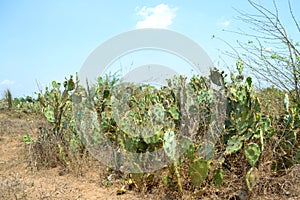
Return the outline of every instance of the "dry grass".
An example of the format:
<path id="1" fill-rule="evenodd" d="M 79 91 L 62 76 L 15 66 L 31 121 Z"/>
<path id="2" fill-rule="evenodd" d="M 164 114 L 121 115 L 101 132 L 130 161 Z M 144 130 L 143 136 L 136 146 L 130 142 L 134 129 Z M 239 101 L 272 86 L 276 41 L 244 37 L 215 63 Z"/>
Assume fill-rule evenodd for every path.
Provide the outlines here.
<path id="1" fill-rule="evenodd" d="M 162 184 L 161 177 L 167 174 L 167 169 L 163 169 L 155 172 L 153 181 L 142 180 L 137 187 L 130 185 L 126 182 L 129 176 L 116 173 L 109 170 L 86 152 L 82 154 L 70 154 L 67 156 L 69 164 L 67 167 L 58 156 L 57 141 L 53 138 L 46 140 L 40 137 L 51 130 L 51 126 L 44 121 L 33 116 L 5 111 L 6 112 L 0 112 L 0 148 L 1 152 L 0 167 L 0 199 L 174 199 L 242 199 L 300 199 L 300 165 L 294 165 L 293 167 L 285 169 L 284 173 L 278 174 L 271 170 L 271 165 L 270 161 L 278 156 L 278 152 L 274 151 L 274 143 L 267 146 L 258 166 L 259 174 L 256 185 L 251 193 L 248 192 L 245 184 L 245 176 L 250 167 L 247 163 L 243 153 L 233 155 L 226 157 L 226 162 L 231 164 L 223 167 L 225 175 L 223 185 L 219 188 L 214 187 L 211 182 L 212 178 L 210 175 L 206 182 L 198 189 L 195 189 L 188 178 L 186 170 L 181 170 L 182 181 L 184 190 L 182 195 L 178 193 L 176 187 L 169 187 Z M 29 134 L 36 142 L 26 146 L 22 140 L 22 134 Z M 117 196 L 116 191 L 124 186 L 127 191 L 124 195 Z"/>

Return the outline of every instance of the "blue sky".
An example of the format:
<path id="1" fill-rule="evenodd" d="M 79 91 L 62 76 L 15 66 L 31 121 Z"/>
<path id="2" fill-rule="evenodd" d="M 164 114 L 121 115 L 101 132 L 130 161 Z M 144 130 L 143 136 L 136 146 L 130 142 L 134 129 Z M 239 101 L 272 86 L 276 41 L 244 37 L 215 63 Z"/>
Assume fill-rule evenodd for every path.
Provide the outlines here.
<path id="1" fill-rule="evenodd" d="M 250 6 L 246 0 L 206 1 L 184 1 L 174 0 L 164 1 L 126 0 L 122 1 L 118 0 L 105 1 L 101 0 L 94 0 L 81 1 L 71 0 L 35 1 L 31 0 L 23 1 L 8 1 L 2 0 L 0 4 L 0 93 L 8 87 L 14 96 L 33 95 L 38 90 L 37 81 L 42 88 L 50 84 L 52 80 L 62 81 L 67 76 L 79 71 L 84 62 L 92 51 L 104 41 L 120 33 L 138 28 L 167 28 L 185 35 L 197 42 L 209 55 L 216 65 L 222 55 L 218 50 L 228 48 L 221 40 L 211 39 L 213 34 L 232 44 L 240 36 L 222 31 L 224 29 L 234 30 L 246 26 L 234 18 L 238 15 L 233 8 L 251 12 Z M 300 2 L 296 0 L 291 0 L 295 12 L 300 9 Z M 277 4 L 280 9 L 284 10 L 288 4 L 284 1 Z M 287 12 L 283 11 L 282 19 L 287 18 Z M 270 2 L 265 6 L 271 6 Z"/>

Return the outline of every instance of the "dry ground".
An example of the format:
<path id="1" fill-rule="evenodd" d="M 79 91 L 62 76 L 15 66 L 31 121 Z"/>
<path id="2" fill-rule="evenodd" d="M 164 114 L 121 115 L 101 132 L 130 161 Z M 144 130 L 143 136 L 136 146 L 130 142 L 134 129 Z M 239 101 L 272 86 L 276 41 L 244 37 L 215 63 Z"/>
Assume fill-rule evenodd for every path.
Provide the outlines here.
<path id="1" fill-rule="evenodd" d="M 25 134 L 35 135 L 37 128 L 44 122 L 25 115 L 0 111 L 0 195 L 0 199 L 84 199 L 141 199 L 148 198 L 145 196 L 141 196 L 133 191 L 129 191 L 122 195 L 118 196 L 116 191 L 121 188 L 121 184 L 116 184 L 107 188 L 101 184 L 101 173 L 96 170 L 102 168 L 94 165 L 93 169 L 82 175 L 74 175 L 71 173 L 61 173 L 61 169 L 59 167 L 48 169 L 43 169 L 37 170 L 29 166 L 29 161 L 30 157 L 28 157 L 30 149 L 22 140 L 22 136 Z"/>

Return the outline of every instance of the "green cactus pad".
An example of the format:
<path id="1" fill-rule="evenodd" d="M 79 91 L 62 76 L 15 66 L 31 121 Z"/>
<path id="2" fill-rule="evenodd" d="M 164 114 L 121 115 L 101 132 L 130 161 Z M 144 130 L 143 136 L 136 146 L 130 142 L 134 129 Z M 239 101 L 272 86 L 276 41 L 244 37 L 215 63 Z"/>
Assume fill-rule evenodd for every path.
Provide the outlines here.
<path id="1" fill-rule="evenodd" d="M 249 163 L 252 167 L 255 165 L 258 160 L 261 153 L 259 146 L 255 143 L 249 143 L 246 148 L 245 151 L 245 155 Z"/>
<path id="2" fill-rule="evenodd" d="M 207 177 L 208 175 L 209 169 L 209 165 L 208 161 L 205 160 L 201 158 L 199 158 L 190 163 L 189 169 L 188 171 L 192 182 L 197 189 L 203 182 Z"/>

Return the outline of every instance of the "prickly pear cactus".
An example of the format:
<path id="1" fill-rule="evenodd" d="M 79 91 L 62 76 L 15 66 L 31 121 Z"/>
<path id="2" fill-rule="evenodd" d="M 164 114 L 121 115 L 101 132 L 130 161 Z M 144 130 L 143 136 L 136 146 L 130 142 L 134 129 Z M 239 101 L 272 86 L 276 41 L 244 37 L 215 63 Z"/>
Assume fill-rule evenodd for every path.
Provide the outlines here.
<path id="1" fill-rule="evenodd" d="M 165 133 L 164 136 L 164 143 L 163 145 L 165 153 L 167 154 L 170 159 L 175 160 L 176 158 L 176 149 L 177 143 L 175 133 L 174 131 L 168 129 Z"/>
<path id="2" fill-rule="evenodd" d="M 191 162 L 189 168 L 188 172 L 190 176 L 192 182 L 195 187 L 198 188 L 203 182 L 207 177 L 209 172 L 209 162 L 201 158 L 199 158 Z"/>
<path id="3" fill-rule="evenodd" d="M 216 169 L 215 171 L 214 169 L 213 176 L 214 185 L 217 187 L 221 186 L 222 183 L 224 178 L 224 173 L 222 169 Z"/>
<path id="4" fill-rule="evenodd" d="M 44 114 L 47 120 L 50 122 L 54 123 L 55 121 L 55 117 L 54 113 L 51 108 L 47 107 L 44 109 Z"/>
<path id="5" fill-rule="evenodd" d="M 168 110 L 168 111 L 171 115 L 174 120 L 179 120 L 179 112 L 176 106 L 172 105 L 171 105 Z"/>
<path id="6" fill-rule="evenodd" d="M 243 140 L 242 139 L 244 138 L 237 136 L 232 136 L 228 141 L 226 149 L 225 154 L 230 154 L 234 153 L 238 151 L 242 148 L 243 144 Z"/>
<path id="7" fill-rule="evenodd" d="M 254 167 L 252 167 L 248 172 L 246 176 L 246 185 L 248 190 L 251 191 L 252 191 L 257 182 L 258 176 L 258 169 Z"/>
<path id="8" fill-rule="evenodd" d="M 255 143 L 249 143 L 246 148 L 245 151 L 245 155 L 249 163 L 253 168 L 254 166 L 258 160 L 260 156 L 261 152 L 259 146 Z"/>
<path id="9" fill-rule="evenodd" d="M 206 142 L 203 142 L 198 152 L 199 155 L 206 160 L 211 160 L 209 159 L 213 158 L 215 150 L 214 145 L 213 143 L 209 141 L 204 141 Z"/>
<path id="10" fill-rule="evenodd" d="M 163 105 L 159 103 L 158 103 L 154 105 L 151 110 L 152 112 L 152 116 L 150 116 L 154 119 L 152 120 L 159 123 L 163 123 L 164 122 L 165 112 Z"/>

